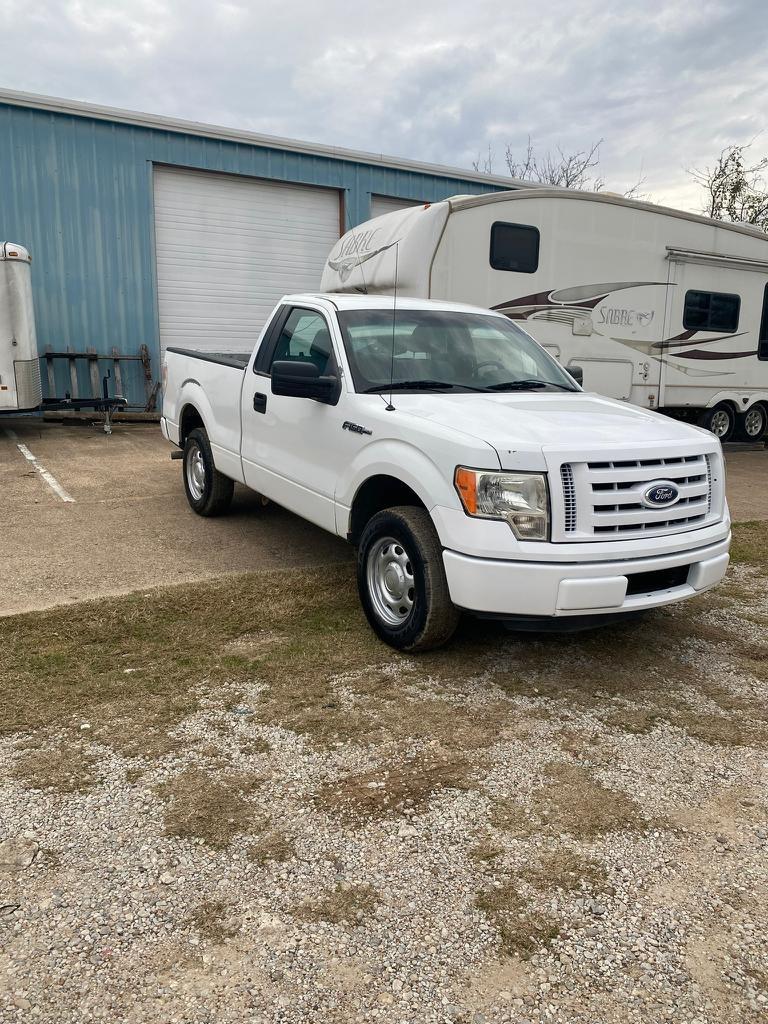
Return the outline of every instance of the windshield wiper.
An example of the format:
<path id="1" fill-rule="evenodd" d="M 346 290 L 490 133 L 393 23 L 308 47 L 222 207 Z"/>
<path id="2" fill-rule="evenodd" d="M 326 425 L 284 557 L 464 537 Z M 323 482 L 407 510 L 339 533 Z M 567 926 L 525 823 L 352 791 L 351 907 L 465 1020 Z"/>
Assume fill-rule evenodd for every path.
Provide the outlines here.
<path id="1" fill-rule="evenodd" d="M 396 381 L 384 384 L 376 385 L 365 389 L 362 393 L 378 393 L 401 390 L 440 390 L 460 388 L 473 391 L 483 391 L 483 388 L 476 388 L 469 385 L 448 383 L 430 379 L 424 379 L 420 380 L 414 380 Z"/>
<path id="2" fill-rule="evenodd" d="M 567 392 L 575 392 L 575 389 L 559 383 L 530 378 L 513 381 L 502 382 L 494 384 L 488 386 L 486 390 L 495 391 L 532 390 L 549 386 L 554 387 Z"/>

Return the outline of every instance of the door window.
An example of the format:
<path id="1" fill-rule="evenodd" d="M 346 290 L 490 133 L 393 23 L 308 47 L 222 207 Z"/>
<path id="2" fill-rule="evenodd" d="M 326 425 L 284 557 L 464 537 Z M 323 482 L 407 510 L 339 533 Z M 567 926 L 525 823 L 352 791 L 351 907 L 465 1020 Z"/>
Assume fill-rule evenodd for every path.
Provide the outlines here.
<path id="1" fill-rule="evenodd" d="M 268 373 L 275 361 L 309 361 L 316 365 L 321 375 L 332 372 L 335 366 L 329 329 L 324 317 L 316 311 L 296 307 L 292 310 L 282 326 L 269 362 Z"/>
<path id="2" fill-rule="evenodd" d="M 768 360 L 768 285 L 767 283 L 764 290 L 763 299 L 762 312 L 759 339 L 758 342 L 758 359 L 763 360 Z"/>

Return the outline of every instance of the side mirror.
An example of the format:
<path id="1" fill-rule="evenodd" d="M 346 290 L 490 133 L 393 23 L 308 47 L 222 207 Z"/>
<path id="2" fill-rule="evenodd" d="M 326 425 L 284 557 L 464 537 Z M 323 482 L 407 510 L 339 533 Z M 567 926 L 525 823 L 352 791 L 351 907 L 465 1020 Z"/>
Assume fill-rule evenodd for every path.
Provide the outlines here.
<path id="1" fill-rule="evenodd" d="M 273 362 L 271 370 L 271 389 L 273 394 L 291 397 L 307 398 L 328 404 L 335 405 L 339 400 L 341 388 L 339 379 L 332 375 L 321 375 L 318 368 L 312 361 L 284 360 Z"/>
<path id="2" fill-rule="evenodd" d="M 579 366 L 572 365 L 565 368 L 569 374 L 579 386 L 583 386 L 583 368 Z"/>

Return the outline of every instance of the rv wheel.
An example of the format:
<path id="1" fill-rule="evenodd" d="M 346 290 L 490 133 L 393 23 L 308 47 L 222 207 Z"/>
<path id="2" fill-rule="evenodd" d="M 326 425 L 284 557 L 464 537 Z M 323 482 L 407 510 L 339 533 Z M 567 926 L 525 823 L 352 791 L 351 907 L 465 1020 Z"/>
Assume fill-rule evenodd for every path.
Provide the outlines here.
<path id="1" fill-rule="evenodd" d="M 722 403 L 703 412 L 699 420 L 699 425 L 712 432 L 723 443 L 730 439 L 735 429 L 735 414 L 732 407 L 727 403 Z"/>
<path id="2" fill-rule="evenodd" d="M 744 413 L 739 416 L 739 435 L 741 439 L 751 442 L 759 442 L 765 439 L 768 428 L 768 411 L 763 403 L 757 403 Z"/>

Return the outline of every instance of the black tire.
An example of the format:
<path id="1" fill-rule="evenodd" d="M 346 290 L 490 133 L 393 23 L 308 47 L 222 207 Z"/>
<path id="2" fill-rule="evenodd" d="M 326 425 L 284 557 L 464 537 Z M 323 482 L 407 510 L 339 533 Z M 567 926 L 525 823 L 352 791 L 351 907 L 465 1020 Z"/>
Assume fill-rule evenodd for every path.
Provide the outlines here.
<path id="1" fill-rule="evenodd" d="M 206 517 L 218 516 L 226 512 L 231 502 L 234 489 L 234 481 L 219 472 L 215 467 L 212 452 L 206 431 L 202 428 L 194 428 L 188 435 L 185 441 L 183 463 L 183 478 L 186 495 L 191 508 L 199 515 Z"/>
<path id="2" fill-rule="evenodd" d="M 722 443 L 729 441 L 734 432 L 736 424 L 736 416 L 733 408 L 728 402 L 724 402 L 706 410 L 699 416 L 698 424 L 716 435 Z"/>
<path id="3" fill-rule="evenodd" d="M 746 411 L 738 416 L 738 436 L 740 440 L 754 443 L 764 441 L 768 433 L 768 407 L 763 403 L 757 402 Z"/>
<path id="4" fill-rule="evenodd" d="M 357 577 L 360 600 L 371 627 L 384 642 L 399 650 L 410 652 L 426 651 L 444 645 L 454 633 L 461 614 L 451 601 L 443 564 L 441 545 L 430 516 L 425 509 L 413 506 L 401 506 L 384 510 L 372 517 L 363 530 L 358 550 Z"/>

